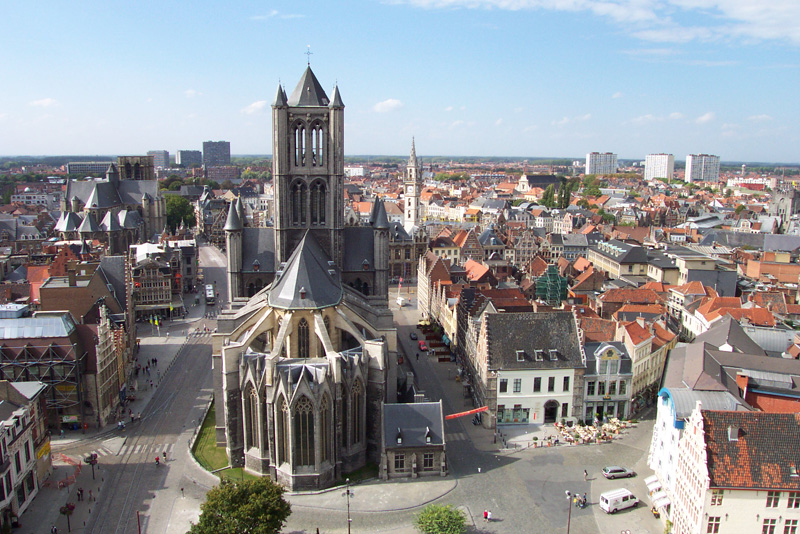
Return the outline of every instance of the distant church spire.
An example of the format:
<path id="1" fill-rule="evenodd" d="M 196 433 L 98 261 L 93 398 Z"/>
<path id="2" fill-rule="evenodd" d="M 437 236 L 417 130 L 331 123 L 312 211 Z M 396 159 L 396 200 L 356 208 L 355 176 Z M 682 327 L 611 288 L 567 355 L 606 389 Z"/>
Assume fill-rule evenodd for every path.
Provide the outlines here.
<path id="1" fill-rule="evenodd" d="M 415 139 L 416 138 L 412 137 L 412 143 L 411 152 L 408 165 L 410 167 L 416 167 L 418 166 L 417 161 L 417 159 L 415 147 Z"/>

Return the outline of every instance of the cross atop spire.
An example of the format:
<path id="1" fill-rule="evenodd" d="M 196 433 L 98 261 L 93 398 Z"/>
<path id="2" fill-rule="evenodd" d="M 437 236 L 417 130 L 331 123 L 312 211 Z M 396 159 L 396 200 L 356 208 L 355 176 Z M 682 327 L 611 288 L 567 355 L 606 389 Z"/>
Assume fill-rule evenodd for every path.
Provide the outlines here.
<path id="1" fill-rule="evenodd" d="M 310 45 L 307 45 L 307 52 L 305 52 L 305 55 L 307 55 L 307 66 L 311 67 L 310 66 L 310 55 L 314 54 L 310 51 Z"/>

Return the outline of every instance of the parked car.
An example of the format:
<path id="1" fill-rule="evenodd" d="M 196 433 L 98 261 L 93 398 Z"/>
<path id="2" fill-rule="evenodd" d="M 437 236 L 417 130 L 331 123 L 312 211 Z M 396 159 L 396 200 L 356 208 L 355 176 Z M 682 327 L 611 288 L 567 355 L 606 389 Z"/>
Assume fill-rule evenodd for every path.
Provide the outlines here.
<path id="1" fill-rule="evenodd" d="M 417 334 L 415 332 L 411 332 L 410 334 L 410 338 L 413 340 L 417 340 L 418 338 Z"/>
<path id="2" fill-rule="evenodd" d="M 427 351 L 428 349 L 428 348 L 424 340 L 420 340 L 418 344 L 419 350 L 423 351 Z"/>
<path id="3" fill-rule="evenodd" d="M 608 466 L 603 468 L 602 472 L 604 477 L 608 479 L 624 478 L 631 477 L 635 476 L 635 472 L 629 469 L 623 467 L 617 466 Z"/>

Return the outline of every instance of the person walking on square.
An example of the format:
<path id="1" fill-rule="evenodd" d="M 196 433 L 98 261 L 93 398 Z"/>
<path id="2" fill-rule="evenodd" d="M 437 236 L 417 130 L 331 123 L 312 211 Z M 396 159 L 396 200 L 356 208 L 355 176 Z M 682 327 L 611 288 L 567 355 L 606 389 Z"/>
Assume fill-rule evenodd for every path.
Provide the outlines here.
<path id="1" fill-rule="evenodd" d="M 587 481 L 588 474 L 587 470 L 585 470 L 583 471 L 584 481 Z"/>
<path id="2" fill-rule="evenodd" d="M 486 523 L 488 520 L 488 510 L 485 510 L 483 514 L 484 520 Z"/>
<path id="3" fill-rule="evenodd" d="M 489 511 L 487 513 L 487 522 L 491 522 L 492 520 L 492 513 L 493 512 Z"/>

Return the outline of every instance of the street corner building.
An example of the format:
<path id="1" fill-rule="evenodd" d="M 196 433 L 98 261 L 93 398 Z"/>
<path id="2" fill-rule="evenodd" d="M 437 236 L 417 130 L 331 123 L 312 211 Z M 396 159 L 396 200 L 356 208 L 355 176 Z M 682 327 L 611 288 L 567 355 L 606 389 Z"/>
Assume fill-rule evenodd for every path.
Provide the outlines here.
<path id="1" fill-rule="evenodd" d="M 231 307 L 219 315 L 213 354 L 218 444 L 226 447 L 231 464 L 273 479 L 291 490 L 326 488 L 369 462 L 378 463 L 381 450 L 381 410 L 385 401 L 396 399 L 396 331 L 388 305 L 389 225 L 383 202 L 376 201 L 369 225 L 344 226 L 344 106 L 337 86 L 329 99 L 309 67 L 290 96 L 279 85 L 273 106 L 273 172 L 275 187 L 274 227 L 264 228 L 249 224 L 238 201 L 230 203 L 224 229 L 226 243 L 228 283 Z"/>

